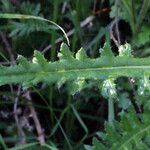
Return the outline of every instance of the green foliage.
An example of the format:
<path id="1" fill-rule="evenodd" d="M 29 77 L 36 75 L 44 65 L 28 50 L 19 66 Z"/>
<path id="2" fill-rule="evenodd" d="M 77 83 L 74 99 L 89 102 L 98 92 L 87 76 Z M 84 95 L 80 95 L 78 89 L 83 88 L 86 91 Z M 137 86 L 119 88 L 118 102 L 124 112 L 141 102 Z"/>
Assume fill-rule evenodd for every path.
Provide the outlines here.
<path id="1" fill-rule="evenodd" d="M 28 35 L 33 32 L 37 32 L 41 31 L 42 32 L 51 33 L 51 30 L 49 29 L 58 29 L 54 27 L 47 24 L 48 23 L 38 21 L 36 20 L 30 20 L 26 21 L 22 20 L 19 22 L 10 20 L 11 27 L 11 31 L 9 35 L 11 37 L 16 38 L 22 36 Z M 20 13 L 26 15 L 24 14 L 38 16 L 40 15 L 41 7 L 40 3 L 35 4 L 28 1 L 26 2 L 22 2 L 22 3 L 19 9 Z M 6 12 L 9 13 L 9 12 L 13 13 L 14 11 L 13 7 L 10 1 L 8 0 L 8 1 L 3 0 L 1 1 L 2 5 L 2 12 Z"/>
<path id="2" fill-rule="evenodd" d="M 51 30 L 49 29 L 55 29 L 54 27 L 47 24 L 48 23 L 38 21 L 36 20 L 32 20 L 24 21 L 22 20 L 21 22 L 17 22 L 11 21 L 12 27 L 11 27 L 12 29 L 9 35 L 11 37 L 17 38 L 18 37 L 31 34 L 33 32 L 37 32 L 41 31 L 42 32 L 51 33 Z M 38 16 L 40 15 L 41 7 L 41 5 L 37 3 L 37 4 L 30 3 L 27 1 L 28 2 L 23 2 L 20 9 L 20 12 L 23 14 Z"/>
<path id="3" fill-rule="evenodd" d="M 149 112 L 145 111 L 144 113 L 139 115 L 134 112 L 133 109 L 129 109 L 131 110 L 127 113 L 120 114 L 121 116 L 121 121 L 115 123 L 115 126 L 110 126 L 110 125 L 106 123 L 105 126 L 105 133 L 99 133 L 98 135 L 101 140 L 97 140 L 95 137 L 93 140 L 93 150 L 131 150 L 129 149 L 136 150 L 146 150 L 150 149 L 150 146 L 148 142 L 147 144 L 147 139 L 149 139 L 150 137 L 150 127 Z"/>
<path id="4" fill-rule="evenodd" d="M 148 42 L 150 41 L 149 36 L 149 25 L 147 25 L 148 19 L 147 14 L 149 14 L 150 6 L 150 1 L 148 0 L 138 1 L 140 0 L 124 0 L 120 1 L 119 6 L 117 6 L 115 5 L 115 1 L 113 0 L 112 0 L 112 4 L 114 4 L 111 8 L 110 18 L 114 18 L 116 14 L 116 11 L 117 7 L 118 7 L 119 11 L 118 15 L 119 19 L 121 19 L 129 23 L 133 36 L 132 34 L 133 39 L 131 39 L 132 43 L 132 45 L 138 47 L 142 46 Z"/>
<path id="5" fill-rule="evenodd" d="M 122 110 L 126 110 L 127 109 L 132 105 L 130 99 L 129 98 L 129 94 L 127 93 L 120 93 L 118 96 L 119 101 L 118 104 L 119 108 L 122 108 Z"/>
<path id="6" fill-rule="evenodd" d="M 17 83 L 28 84 L 32 86 L 40 82 L 53 83 L 59 82 L 62 79 L 69 80 L 88 79 L 101 80 L 99 79 L 105 80 L 110 77 L 116 78 L 121 76 L 134 77 L 140 77 L 144 75 L 145 74 L 149 75 L 150 74 L 150 70 L 149 66 L 150 60 L 149 58 L 136 58 L 125 56 L 118 56 L 114 57 L 105 55 L 95 59 L 86 58 L 85 53 L 81 52 L 81 50 L 76 54 L 77 58 L 74 58 L 66 44 L 62 44 L 61 46 L 61 50 L 58 56 L 61 59 L 57 62 L 47 62 L 47 61 L 40 52 L 36 51 L 34 52 L 34 56 L 32 62 L 29 63 L 24 57 L 20 56 L 18 58 L 19 64 L 14 66 L 7 67 L 1 66 L 0 69 L 0 84 L 2 85 L 12 83 Z M 124 49 L 126 52 L 126 47 Z"/>
<path id="7" fill-rule="evenodd" d="M 14 9 L 13 4 L 12 6 L 9 0 L 1 0 L 0 3 L 1 4 L 0 7 L 1 5 L 0 9 L 1 11 L 10 13 L 14 12 Z"/>
<path id="8" fill-rule="evenodd" d="M 150 39 L 150 26 L 145 24 L 144 24 L 141 29 L 141 30 L 137 35 L 134 39 L 133 37 L 132 44 L 133 45 L 136 47 L 144 46 L 145 45 L 149 43 Z"/>

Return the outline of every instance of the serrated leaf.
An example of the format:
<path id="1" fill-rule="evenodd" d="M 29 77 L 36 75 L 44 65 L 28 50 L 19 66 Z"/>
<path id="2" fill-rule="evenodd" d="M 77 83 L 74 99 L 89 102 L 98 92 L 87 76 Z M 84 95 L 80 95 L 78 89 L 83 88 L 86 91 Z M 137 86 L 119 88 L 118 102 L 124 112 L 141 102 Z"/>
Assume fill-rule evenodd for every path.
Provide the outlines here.
<path id="1" fill-rule="evenodd" d="M 91 79 L 100 81 L 101 80 L 106 80 L 110 77 L 114 78 L 115 79 L 118 77 L 122 76 L 131 77 L 140 77 L 144 74 L 150 75 L 150 68 L 149 66 L 150 62 L 150 58 L 135 58 L 131 57 L 129 60 L 128 57 L 121 56 L 123 57 L 104 57 L 93 59 L 88 57 L 88 61 L 78 60 L 73 57 L 70 52 L 68 47 L 64 44 L 62 46 L 62 58 L 67 61 L 58 61 L 50 63 L 48 63 L 42 54 L 38 52 L 35 52 L 35 56 L 33 60 L 33 63 L 29 62 L 30 65 L 28 69 L 28 63 L 25 59 L 25 61 L 27 64 L 28 71 L 24 69 L 21 65 L 15 65 L 7 67 L 1 67 L 0 70 L 0 81 L 1 85 L 15 83 L 13 84 L 19 83 L 23 84 L 25 82 L 29 82 L 34 79 L 38 79 L 37 77 L 42 75 L 45 77 L 39 80 L 36 80 L 37 84 L 39 82 L 53 83 L 57 83 L 61 78 L 65 78 L 66 80 L 70 82 L 70 81 L 74 82 L 77 78 L 84 79 Z M 111 95 L 113 95 L 113 90 L 105 90 Z M 112 88 L 107 88 L 110 89 Z"/>
<path id="2" fill-rule="evenodd" d="M 117 123 L 117 126 L 110 126 L 109 124 L 105 124 L 105 133 L 104 133 L 106 138 L 102 139 L 104 140 L 98 140 L 94 138 L 93 141 L 95 140 L 95 142 L 93 142 L 93 146 L 94 148 L 98 148 L 98 150 L 104 150 L 105 148 L 105 147 L 110 150 L 126 150 L 133 149 L 133 147 L 136 149 L 140 149 L 145 150 L 150 147 L 149 143 L 143 140 L 150 136 L 150 126 L 149 113 L 143 112 L 139 117 L 133 109 L 134 108 L 130 109 L 128 113 L 126 111 L 121 117 L 121 121 Z M 102 145 L 102 146 L 100 145 L 101 143 Z M 101 148 L 102 147 L 104 148 Z"/>
<path id="3" fill-rule="evenodd" d="M 100 48 L 101 57 L 105 56 L 106 57 L 110 57 L 110 58 L 114 56 L 114 55 L 109 44 L 107 43 L 105 43 L 103 47 L 104 48 Z"/>
<path id="4" fill-rule="evenodd" d="M 84 60 L 88 58 L 86 53 L 84 49 L 85 48 L 81 48 L 76 54 L 76 59 L 80 60 Z"/>
<path id="5" fill-rule="evenodd" d="M 67 45 L 68 44 L 62 43 L 60 49 L 60 53 L 58 53 L 58 56 L 60 60 L 73 60 L 74 59 L 72 53 Z"/>

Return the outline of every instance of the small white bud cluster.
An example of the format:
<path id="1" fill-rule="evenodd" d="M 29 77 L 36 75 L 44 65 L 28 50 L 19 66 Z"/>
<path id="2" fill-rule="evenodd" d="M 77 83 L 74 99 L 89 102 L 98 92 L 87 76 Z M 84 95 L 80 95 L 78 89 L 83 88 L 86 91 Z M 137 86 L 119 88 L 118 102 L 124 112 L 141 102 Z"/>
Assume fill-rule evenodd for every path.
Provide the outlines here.
<path id="1" fill-rule="evenodd" d="M 132 56 L 132 52 L 131 45 L 127 43 L 125 45 L 121 45 L 119 48 L 119 56 L 126 56 L 131 57 Z"/>
<path id="2" fill-rule="evenodd" d="M 107 79 L 109 80 L 105 80 L 103 83 L 102 91 L 102 95 L 106 98 L 116 98 L 117 97 L 116 86 L 114 82 L 114 79 Z"/>

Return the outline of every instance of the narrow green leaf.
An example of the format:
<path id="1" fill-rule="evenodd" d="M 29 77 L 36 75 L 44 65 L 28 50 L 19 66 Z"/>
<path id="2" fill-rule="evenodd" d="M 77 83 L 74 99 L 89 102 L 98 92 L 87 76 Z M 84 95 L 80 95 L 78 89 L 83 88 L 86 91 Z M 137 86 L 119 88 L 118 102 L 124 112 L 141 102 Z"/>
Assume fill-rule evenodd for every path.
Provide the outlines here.
<path id="1" fill-rule="evenodd" d="M 50 150 L 59 150 L 54 146 L 50 146 L 52 145 L 45 144 L 44 147 L 46 147 Z"/>
<path id="2" fill-rule="evenodd" d="M 0 133 L 0 144 L 3 146 L 4 150 L 8 150 L 8 149 Z"/>
<path id="3" fill-rule="evenodd" d="M 80 124 L 84 130 L 86 134 L 88 133 L 88 129 L 83 121 L 77 111 L 73 105 L 71 105 L 71 107 L 73 111 L 73 112 L 75 115 Z"/>
<path id="4" fill-rule="evenodd" d="M 19 14 L 15 14 L 3 13 L 4 14 L 0 13 L 0 18 L 7 19 L 21 19 L 25 20 L 28 19 L 32 19 L 44 21 L 52 24 L 59 28 L 63 33 L 67 41 L 68 45 L 70 45 L 70 43 L 68 37 L 63 28 L 56 23 L 50 20 L 48 20 L 44 18 L 36 16 L 28 15 Z"/>
<path id="5" fill-rule="evenodd" d="M 22 150 L 33 147 L 34 146 L 38 144 L 37 142 L 33 142 L 35 143 L 31 143 L 23 145 L 17 146 L 13 148 L 8 149 L 10 150 Z"/>

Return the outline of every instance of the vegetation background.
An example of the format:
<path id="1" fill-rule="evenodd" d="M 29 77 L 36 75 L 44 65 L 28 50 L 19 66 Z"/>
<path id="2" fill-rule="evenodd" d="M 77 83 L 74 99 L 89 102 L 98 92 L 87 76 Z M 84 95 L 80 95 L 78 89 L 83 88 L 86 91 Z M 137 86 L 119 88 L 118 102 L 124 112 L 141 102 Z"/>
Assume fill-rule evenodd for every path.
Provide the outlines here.
<path id="1" fill-rule="evenodd" d="M 97 82 L 102 86 L 102 81 L 89 80 L 87 85 L 83 87 L 68 85 L 63 82 L 58 84 L 49 85 L 42 83 L 25 91 L 21 85 L 5 85 L 0 87 L 0 150 L 37 149 L 45 149 L 55 150 L 59 149 L 66 150 L 100 150 L 111 149 L 117 145 L 114 149 L 127 150 L 146 150 L 150 149 L 150 89 L 149 76 L 143 76 L 142 80 L 124 77 L 120 77 L 116 81 L 112 81 L 109 87 L 109 91 L 116 87 L 114 101 L 114 118 L 112 127 L 109 118 L 108 97 L 100 92 Z M 99 51 L 106 41 L 109 43 L 114 54 L 118 55 L 118 48 L 123 44 L 129 43 L 132 47 L 132 54 L 136 57 L 148 57 L 150 53 L 150 0 L 33 0 L 0 0 L 0 13 L 19 14 L 39 16 L 55 22 L 61 26 L 67 34 L 70 41 L 70 50 L 75 54 L 82 46 L 90 58 L 95 58 L 99 57 Z M 16 59 L 18 55 L 22 55 L 30 60 L 32 59 L 34 50 L 40 51 L 50 61 L 58 61 L 57 55 L 59 51 L 61 43 L 66 41 L 62 33 L 55 26 L 39 20 L 5 19 L 0 18 L 0 64 L 7 66 L 16 64 Z"/>

